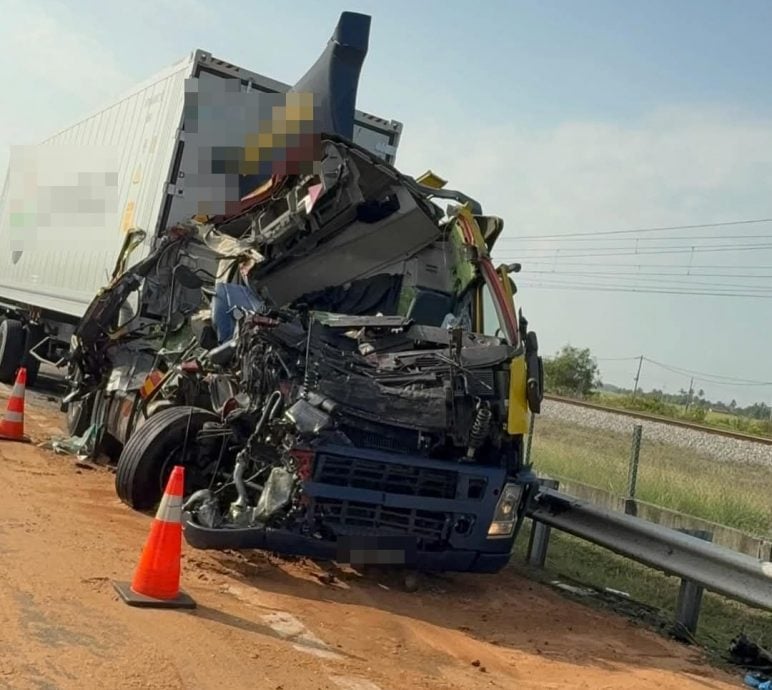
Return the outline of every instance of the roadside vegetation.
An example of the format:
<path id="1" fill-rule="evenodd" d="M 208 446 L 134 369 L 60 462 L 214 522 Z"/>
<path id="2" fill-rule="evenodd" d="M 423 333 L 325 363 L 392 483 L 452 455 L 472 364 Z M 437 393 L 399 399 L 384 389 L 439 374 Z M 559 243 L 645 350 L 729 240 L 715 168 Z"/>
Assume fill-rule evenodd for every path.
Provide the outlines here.
<path id="1" fill-rule="evenodd" d="M 567 345 L 553 356 L 545 358 L 545 388 L 547 393 L 591 401 L 613 409 L 636 411 L 705 425 L 711 427 L 755 435 L 772 437 L 772 408 L 762 401 L 741 408 L 734 399 L 729 402 L 707 400 L 702 389 L 682 389 L 678 393 L 668 394 L 661 390 L 637 391 L 606 384 L 601 381 L 601 373 L 596 361 L 589 349 L 578 348 Z"/>
<path id="2" fill-rule="evenodd" d="M 650 413 L 670 418 L 693 422 L 721 429 L 762 436 L 772 436 L 772 421 L 769 417 L 769 408 L 763 403 L 758 403 L 745 409 L 744 413 L 726 412 L 715 409 L 716 404 L 698 397 L 689 405 L 684 402 L 677 402 L 682 396 L 667 396 L 660 391 L 640 392 L 633 396 L 631 392 L 613 392 L 601 390 L 591 392 L 586 398 L 594 402 L 612 408 Z M 676 401 L 667 402 L 668 398 L 676 398 Z"/>
<path id="3" fill-rule="evenodd" d="M 680 582 L 678 578 L 665 575 L 571 536 L 552 530 L 543 579 L 548 582 L 557 579 L 569 583 L 582 583 L 600 590 L 608 588 L 628 594 L 631 602 L 639 602 L 658 611 L 662 622 L 669 628 L 675 617 L 675 608 Z M 737 603 L 723 597 L 705 592 L 695 641 L 708 650 L 716 662 L 724 660 L 730 641 L 742 632 L 766 649 L 772 648 L 772 614 Z M 528 522 L 518 540 L 518 559 L 521 564 L 525 556 L 530 530 Z M 605 606 L 610 604 L 594 597 L 582 597 L 581 601 L 589 605 Z M 635 606 L 611 606 L 626 615 L 635 610 Z M 633 613 L 636 619 L 644 618 Z"/>
<path id="4" fill-rule="evenodd" d="M 689 449 L 647 439 L 645 435 L 642 440 L 636 494 L 637 499 L 761 536 L 772 536 L 772 468 L 717 461 Z M 538 418 L 533 441 L 532 458 L 537 472 L 585 483 L 621 496 L 626 492 L 631 439 L 629 435 L 575 425 L 551 418 Z"/>
<path id="5" fill-rule="evenodd" d="M 767 538 L 772 536 L 772 468 L 719 461 L 690 449 L 648 439 L 643 435 L 636 491 L 637 499 Z M 582 583 L 600 591 L 606 588 L 629 594 L 629 599 L 600 595 L 579 598 L 589 605 L 609 606 L 638 620 L 645 620 L 665 633 L 673 624 L 680 581 L 579 539 L 553 530 L 543 578 L 547 583 L 557 579 L 569 584 Z M 762 403 L 740 411 L 733 400 L 729 405 L 707 402 L 701 390 L 666 396 L 661 391 L 637 392 L 602 385 L 598 366 L 589 350 L 565 347 L 553 357 L 544 359 L 546 392 L 598 402 L 612 408 L 634 410 L 756 434 L 772 434 L 768 408 Z M 621 496 L 626 495 L 631 435 L 582 426 L 552 418 L 537 418 L 531 456 L 537 473 L 565 480 L 575 480 Z M 772 613 L 757 610 L 710 593 L 705 593 L 695 641 L 708 650 L 716 662 L 724 659 L 731 640 L 742 632 L 766 648 L 772 647 Z M 525 556 L 531 523 L 527 523 L 518 543 L 520 563 Z M 659 624 L 647 615 L 652 609 Z"/>

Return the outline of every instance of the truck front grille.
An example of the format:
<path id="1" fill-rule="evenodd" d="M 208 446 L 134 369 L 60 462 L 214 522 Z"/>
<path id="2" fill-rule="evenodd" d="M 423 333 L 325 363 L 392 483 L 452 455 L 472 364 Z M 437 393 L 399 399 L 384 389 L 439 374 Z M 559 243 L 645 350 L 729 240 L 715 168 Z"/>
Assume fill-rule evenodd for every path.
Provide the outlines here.
<path id="1" fill-rule="evenodd" d="M 321 453 L 316 457 L 314 481 L 324 484 L 383 492 L 392 494 L 451 499 L 456 498 L 458 478 L 458 472 L 451 469 L 446 470 L 422 467 L 390 462 L 382 462 L 352 457 Z"/>
<path id="2" fill-rule="evenodd" d="M 314 504 L 314 515 L 339 534 L 408 535 L 420 538 L 427 544 L 439 543 L 446 540 L 451 522 L 451 516 L 446 513 L 406 508 L 388 507 L 366 503 L 333 499 L 315 499 Z"/>

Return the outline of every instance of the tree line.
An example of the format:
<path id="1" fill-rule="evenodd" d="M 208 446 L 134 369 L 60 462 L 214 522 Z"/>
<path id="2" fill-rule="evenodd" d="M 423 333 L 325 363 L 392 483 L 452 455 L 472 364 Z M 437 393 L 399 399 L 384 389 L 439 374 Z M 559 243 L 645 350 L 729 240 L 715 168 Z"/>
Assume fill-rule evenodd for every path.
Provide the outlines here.
<path id="1" fill-rule="evenodd" d="M 639 390 L 634 393 L 633 389 L 603 383 L 597 361 L 589 349 L 566 345 L 555 354 L 544 358 L 545 392 L 570 397 L 585 398 L 600 397 L 605 393 L 619 396 L 621 402 L 635 403 L 634 407 L 655 412 L 675 414 L 697 419 L 704 419 L 708 411 L 721 412 L 767 423 L 772 416 L 772 409 L 765 402 L 757 402 L 744 407 L 739 406 L 734 399 L 729 402 L 707 399 L 703 389 L 689 391 L 683 388 L 676 393 L 667 393 L 657 388 L 647 391 Z"/>

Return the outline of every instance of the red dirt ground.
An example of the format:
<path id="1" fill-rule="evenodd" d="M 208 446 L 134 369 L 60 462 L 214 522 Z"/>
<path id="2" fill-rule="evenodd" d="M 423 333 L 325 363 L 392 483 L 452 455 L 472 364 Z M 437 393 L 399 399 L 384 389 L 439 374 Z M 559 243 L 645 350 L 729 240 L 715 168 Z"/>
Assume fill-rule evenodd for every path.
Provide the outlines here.
<path id="1" fill-rule="evenodd" d="M 495 576 L 449 576 L 430 580 L 416 593 L 407 593 L 383 577 L 337 572 L 333 579 L 322 566 L 303 560 L 289 562 L 264 554 L 205 553 L 183 546 L 183 587 L 199 603 L 195 612 L 142 610 L 126 606 L 112 589 L 112 579 L 130 579 L 149 528 L 150 518 L 130 511 L 115 497 L 112 474 L 106 469 L 79 467 L 75 460 L 33 446 L 0 441 L 0 688 L 47 690 L 104 688 L 324 690 L 389 690 L 441 688 L 555 688 L 684 690 L 738 688 L 739 680 L 709 666 L 696 651 L 660 637 L 628 620 L 569 601 L 550 589 L 523 578 L 513 569 Z M 37 443 L 62 432 L 62 414 L 43 398 L 28 395 L 26 429 Z M 8 389 L 3 387 L 0 397 L 3 411 Z"/>

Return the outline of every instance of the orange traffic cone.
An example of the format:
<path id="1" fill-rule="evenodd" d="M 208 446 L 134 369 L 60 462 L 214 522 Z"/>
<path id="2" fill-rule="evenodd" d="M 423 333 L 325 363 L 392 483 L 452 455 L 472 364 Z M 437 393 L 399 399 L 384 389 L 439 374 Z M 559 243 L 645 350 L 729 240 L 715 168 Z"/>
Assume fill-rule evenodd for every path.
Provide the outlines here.
<path id="1" fill-rule="evenodd" d="M 8 403 L 6 412 L 4 416 L 0 421 L 0 440 L 7 440 L 25 442 L 30 442 L 30 439 L 24 435 L 24 408 L 26 384 L 26 368 L 21 368 L 18 373 Z"/>
<path id="2" fill-rule="evenodd" d="M 131 583 L 115 582 L 114 587 L 128 605 L 142 607 L 175 608 L 195 608 L 196 603 L 179 589 L 181 567 L 182 527 L 181 521 L 184 480 L 184 467 L 175 466 L 169 479 L 161 502 L 154 519 L 137 568 Z"/>

